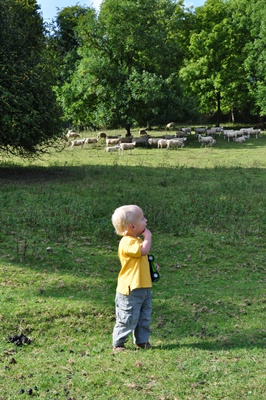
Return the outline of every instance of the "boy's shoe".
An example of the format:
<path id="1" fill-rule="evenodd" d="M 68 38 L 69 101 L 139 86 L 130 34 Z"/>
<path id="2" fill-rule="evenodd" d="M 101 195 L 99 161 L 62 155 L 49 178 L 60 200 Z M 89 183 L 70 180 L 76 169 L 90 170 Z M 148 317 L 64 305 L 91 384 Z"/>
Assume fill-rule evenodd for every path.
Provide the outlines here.
<path id="1" fill-rule="evenodd" d="M 152 346 L 149 342 L 145 342 L 143 343 L 142 343 L 135 345 L 139 348 L 147 349 L 151 349 L 152 347 Z"/>
<path id="2" fill-rule="evenodd" d="M 115 352 L 121 352 L 126 350 L 125 346 L 123 345 L 119 345 L 121 346 L 114 347 L 113 350 Z"/>

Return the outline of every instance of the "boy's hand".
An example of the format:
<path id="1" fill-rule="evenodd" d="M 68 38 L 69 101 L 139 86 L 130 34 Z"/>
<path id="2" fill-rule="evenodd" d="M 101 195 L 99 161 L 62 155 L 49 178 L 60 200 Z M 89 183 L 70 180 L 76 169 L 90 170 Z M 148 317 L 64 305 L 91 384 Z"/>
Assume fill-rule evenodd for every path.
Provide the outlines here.
<path id="1" fill-rule="evenodd" d="M 142 232 L 142 236 L 143 235 L 145 239 L 150 236 L 151 238 L 152 234 L 151 231 L 149 229 L 145 228 L 146 229 Z"/>

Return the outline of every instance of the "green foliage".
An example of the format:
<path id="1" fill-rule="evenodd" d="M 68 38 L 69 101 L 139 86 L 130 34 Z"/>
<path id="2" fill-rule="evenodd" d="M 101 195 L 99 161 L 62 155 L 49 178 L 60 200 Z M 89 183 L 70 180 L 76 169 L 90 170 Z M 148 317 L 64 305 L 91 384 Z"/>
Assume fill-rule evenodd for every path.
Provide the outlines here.
<path id="1" fill-rule="evenodd" d="M 51 86 L 55 82 L 49 62 L 49 54 L 46 50 L 44 29 L 41 18 L 37 12 L 38 8 L 35 0 L 26 3 L 22 1 L 7 0 L 1 3 L 0 13 L 1 35 L 1 42 L 0 57 L 1 61 L 0 78 L 1 85 L 0 116 L 1 120 L 0 149 L 4 152 L 12 152 L 22 156 L 33 155 L 39 152 L 60 135 L 60 112 Z"/>
<path id="2" fill-rule="evenodd" d="M 59 154 L 54 152 L 30 163 L 13 158 L 0 166 L 1 202 L 0 252 L 1 334 L 0 341 L 1 399 L 17 400 L 28 397 L 27 390 L 32 389 L 33 397 L 45 400 L 60 399 L 168 399 L 263 399 L 265 395 L 265 280 L 265 136 L 240 145 L 217 138 L 217 148 L 202 148 L 192 136 L 186 148 L 176 151 L 136 148 L 132 156 L 105 153 L 103 144 L 81 150 L 67 148 Z M 118 239 L 111 225 L 111 216 L 114 208 L 130 201 L 142 205 L 153 233 L 152 251 L 161 267 L 161 280 L 153 286 L 152 351 L 135 351 L 131 338 L 127 342 L 127 351 L 122 354 L 112 354 L 111 335 L 114 324 L 114 298 L 119 264 L 117 256 Z M 20 346 L 10 342 L 7 338 L 20 333 L 31 339 L 31 343 Z"/>
<path id="3" fill-rule="evenodd" d="M 98 19 L 89 10 L 85 18 L 80 20 L 77 30 L 81 39 L 81 47 L 79 48 L 80 62 L 65 84 L 58 88 L 58 98 L 63 108 L 67 119 L 71 119 L 75 124 L 116 126 L 136 121 L 138 125 L 144 125 L 147 121 L 155 123 L 168 118 L 180 119 L 188 109 L 182 101 L 180 86 L 176 71 L 178 63 L 181 65 L 184 49 L 184 12 L 181 5 L 177 5 L 170 1 L 152 0 L 144 2 L 134 1 L 117 2 L 112 0 L 106 0 L 102 4 Z M 181 20 L 182 26 L 177 25 Z M 86 118 L 84 114 L 86 109 Z"/>

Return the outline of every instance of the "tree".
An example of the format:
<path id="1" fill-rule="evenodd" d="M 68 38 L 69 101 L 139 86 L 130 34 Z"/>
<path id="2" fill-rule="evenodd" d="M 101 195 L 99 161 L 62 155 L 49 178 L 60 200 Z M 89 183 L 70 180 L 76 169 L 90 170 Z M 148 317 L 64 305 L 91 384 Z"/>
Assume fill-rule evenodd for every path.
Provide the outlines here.
<path id="1" fill-rule="evenodd" d="M 246 0 L 246 12 L 250 17 L 251 39 L 246 45 L 247 57 L 245 61 L 245 65 L 247 73 L 249 92 L 254 96 L 255 102 L 255 106 L 253 112 L 262 116 L 266 116 L 266 50 L 265 46 L 266 40 L 266 11 L 265 2 L 262 0 L 255 0 L 251 3 Z"/>
<path id="2" fill-rule="evenodd" d="M 55 95 L 52 90 L 52 86 L 55 82 L 51 65 L 51 58 L 46 46 L 43 21 L 38 11 L 39 8 L 35 0 L 2 0 L 0 4 L 0 24 L 1 28 L 0 66 L 0 151 L 9 152 L 22 156 L 34 155 L 40 153 L 61 134 L 60 109 L 57 104 Z"/>
<path id="3" fill-rule="evenodd" d="M 207 0 L 203 6 L 196 9 L 196 30 L 191 34 L 190 39 L 189 55 L 180 73 L 185 84 L 194 95 L 196 94 L 199 100 L 201 112 L 208 115 L 216 114 L 217 120 L 217 125 L 219 125 L 221 117 L 221 112 L 226 113 L 231 113 L 232 120 L 234 120 L 234 110 L 241 111 L 246 108 L 250 100 L 244 65 L 244 61 L 246 56 L 243 45 L 247 42 L 250 35 L 248 25 L 242 24 L 240 20 L 241 15 L 239 2 L 234 8 L 230 1 L 216 0 Z"/>
<path id="4" fill-rule="evenodd" d="M 181 99 L 180 85 L 177 73 L 182 63 L 186 47 L 187 35 L 187 28 L 184 23 L 186 17 L 182 0 L 178 4 L 170 0 L 122 0 L 118 2 L 114 0 L 106 0 L 102 3 L 99 17 L 89 9 L 85 18 L 80 19 L 77 30 L 81 45 L 77 52 L 81 58 L 69 80 L 58 89 L 58 98 L 61 103 L 67 118 L 73 120 L 75 124 L 90 124 L 111 126 L 129 123 L 144 124 L 169 119 L 177 119 L 189 111 L 185 104 Z"/>

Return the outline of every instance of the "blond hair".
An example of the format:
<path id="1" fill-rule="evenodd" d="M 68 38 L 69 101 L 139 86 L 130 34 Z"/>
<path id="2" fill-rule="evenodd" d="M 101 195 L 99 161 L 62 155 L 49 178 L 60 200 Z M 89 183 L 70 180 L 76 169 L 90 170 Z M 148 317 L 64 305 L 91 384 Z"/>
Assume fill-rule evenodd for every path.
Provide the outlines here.
<path id="1" fill-rule="evenodd" d="M 119 207 L 115 210 L 112 216 L 112 223 L 118 235 L 122 236 L 126 234 L 129 226 L 131 223 L 135 222 L 138 217 L 138 215 L 142 213 L 142 212 L 141 208 L 135 205 L 127 205 Z"/>

